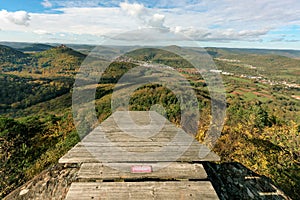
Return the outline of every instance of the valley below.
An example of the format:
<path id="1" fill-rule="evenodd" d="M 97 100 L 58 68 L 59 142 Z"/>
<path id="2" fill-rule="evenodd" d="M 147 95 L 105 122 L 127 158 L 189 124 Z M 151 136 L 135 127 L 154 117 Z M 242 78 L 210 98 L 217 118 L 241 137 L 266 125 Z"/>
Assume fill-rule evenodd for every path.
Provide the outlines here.
<path id="1" fill-rule="evenodd" d="M 179 127 L 181 123 L 182 108 L 186 109 L 187 115 L 193 117 L 193 111 L 181 106 L 183 100 L 178 98 L 171 88 L 159 81 L 166 76 L 170 82 L 182 84 L 175 76 L 179 75 L 190 84 L 183 87 L 192 90 L 198 101 L 197 108 L 200 114 L 197 120 L 197 131 L 188 128 L 184 131 L 194 135 L 199 142 L 205 143 L 212 125 L 212 100 L 211 92 L 206 77 L 213 81 L 215 76 L 220 76 L 225 90 L 226 114 L 220 136 L 211 149 L 222 158 L 220 162 L 208 165 L 211 173 L 227 173 L 230 177 L 237 168 L 243 173 L 248 170 L 256 176 L 264 177 L 267 182 L 279 188 L 284 194 L 292 199 L 300 199 L 300 60 L 299 51 L 214 48 L 210 47 L 204 48 L 170 46 L 166 47 L 142 47 L 136 50 L 126 47 L 109 46 L 97 47 L 97 54 L 91 50 L 95 46 L 83 45 L 65 45 L 18 43 L 1 43 L 0 49 L 0 198 L 4 197 L 40 173 L 55 168 L 59 159 L 83 137 L 76 130 L 78 125 L 73 117 L 91 116 L 86 114 L 84 108 L 73 111 L 72 107 L 76 101 L 94 105 L 96 119 L 99 124 L 113 113 L 111 104 L 114 93 L 130 87 L 135 83 L 140 85 L 130 95 L 128 109 L 134 111 L 146 111 L 156 108 L 158 112 L 162 112 L 167 119 Z M 204 52 L 215 65 L 214 69 L 196 67 L 181 56 L 173 52 L 180 51 L 186 53 L 186 58 L 190 58 L 188 52 Z M 77 83 L 82 84 L 82 94 L 95 94 L 91 101 L 84 95 L 74 100 L 75 87 Z M 96 122 L 85 118 L 85 122 L 81 127 L 85 135 L 96 127 Z M 223 181 L 218 192 L 225 198 L 237 192 L 237 190 L 221 189 L 227 181 Z M 108 65 L 99 78 L 96 66 L 104 63 Z M 243 195 L 250 195 L 245 188 Z M 123 77 L 130 72 L 129 79 Z M 141 66 L 142 70 L 133 70 Z"/>

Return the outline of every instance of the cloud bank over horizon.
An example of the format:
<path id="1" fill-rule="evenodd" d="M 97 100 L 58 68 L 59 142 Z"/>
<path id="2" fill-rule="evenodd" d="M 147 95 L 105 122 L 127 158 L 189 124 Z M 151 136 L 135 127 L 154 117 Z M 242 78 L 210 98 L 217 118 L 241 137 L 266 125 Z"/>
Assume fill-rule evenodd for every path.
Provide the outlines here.
<path id="1" fill-rule="evenodd" d="M 181 43 L 184 44 L 185 38 L 209 45 L 238 46 L 256 45 L 258 47 L 263 46 L 267 47 L 280 46 L 284 45 L 288 48 L 296 48 L 300 39 L 300 2 L 293 0 L 280 1 L 274 0 L 252 1 L 223 0 L 217 1 L 206 0 L 198 1 L 189 0 L 181 1 L 168 1 L 162 0 L 150 1 L 146 0 L 137 2 L 124 1 L 74 0 L 42 0 L 39 6 L 45 10 L 38 12 L 33 12 L 29 9 L 25 10 L 12 11 L 3 9 L 0 12 L 0 35 L 3 40 L 13 39 L 11 33 L 19 36 L 15 39 L 20 41 L 39 40 L 42 42 L 59 42 L 64 41 L 74 43 L 96 43 L 112 37 L 130 42 L 131 37 L 124 37 L 125 32 L 144 29 L 155 29 L 158 34 L 164 34 L 161 38 L 161 42 L 174 41 L 177 36 L 182 40 Z M 118 38 L 119 33 L 123 35 L 122 37 Z M 24 38 L 20 37 L 24 32 Z M 155 34 L 152 30 L 150 34 Z"/>

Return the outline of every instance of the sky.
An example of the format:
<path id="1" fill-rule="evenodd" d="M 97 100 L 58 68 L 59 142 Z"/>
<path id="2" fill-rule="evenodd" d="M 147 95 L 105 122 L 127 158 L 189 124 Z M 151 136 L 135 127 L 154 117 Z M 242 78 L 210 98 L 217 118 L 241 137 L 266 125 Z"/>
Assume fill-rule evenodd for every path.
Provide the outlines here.
<path id="1" fill-rule="evenodd" d="M 141 1 L 123 0 L 8 0 L 0 0 L 0 41 L 48 43 L 110 45 L 165 45 L 200 46 L 204 47 L 208 46 L 225 47 L 251 48 L 286 49 L 300 49 L 300 0 L 287 0 L 283 1 L 275 0 L 179 0 L 172 1 L 168 0 L 145 0 Z"/>

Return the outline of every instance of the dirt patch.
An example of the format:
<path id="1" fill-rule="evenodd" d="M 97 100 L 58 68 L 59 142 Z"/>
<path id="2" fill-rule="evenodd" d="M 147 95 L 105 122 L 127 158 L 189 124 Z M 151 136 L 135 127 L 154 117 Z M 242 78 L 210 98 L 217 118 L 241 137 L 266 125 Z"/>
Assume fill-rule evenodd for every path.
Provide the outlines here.
<path id="1" fill-rule="evenodd" d="M 292 95 L 291 97 L 296 99 L 299 100 L 300 100 L 300 96 Z"/>
<path id="2" fill-rule="evenodd" d="M 243 95 L 243 92 L 236 91 L 232 91 L 234 92 L 231 92 L 231 94 L 238 95 Z"/>
<path id="3" fill-rule="evenodd" d="M 257 92 L 253 92 L 254 95 L 255 93 L 255 95 L 269 98 L 273 98 L 271 97 L 273 96 L 269 95 L 263 93 Z"/>

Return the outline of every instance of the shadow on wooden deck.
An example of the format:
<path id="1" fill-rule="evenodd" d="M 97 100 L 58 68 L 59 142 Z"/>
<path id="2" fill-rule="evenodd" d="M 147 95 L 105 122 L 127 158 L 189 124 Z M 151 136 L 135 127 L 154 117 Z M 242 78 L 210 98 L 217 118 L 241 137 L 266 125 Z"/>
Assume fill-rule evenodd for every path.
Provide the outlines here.
<path id="1" fill-rule="evenodd" d="M 246 199 L 277 200 L 285 200 L 290 198 L 285 195 L 280 189 L 276 188 L 270 179 L 264 176 L 261 176 L 247 168 L 243 165 L 239 163 L 235 162 L 217 164 L 212 162 L 207 162 L 202 164 L 203 165 L 208 175 L 208 179 L 210 180 L 218 195 L 221 200 L 234 199 Z"/>

